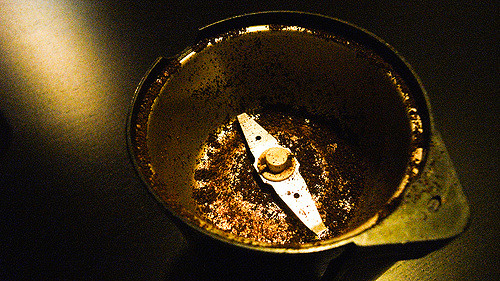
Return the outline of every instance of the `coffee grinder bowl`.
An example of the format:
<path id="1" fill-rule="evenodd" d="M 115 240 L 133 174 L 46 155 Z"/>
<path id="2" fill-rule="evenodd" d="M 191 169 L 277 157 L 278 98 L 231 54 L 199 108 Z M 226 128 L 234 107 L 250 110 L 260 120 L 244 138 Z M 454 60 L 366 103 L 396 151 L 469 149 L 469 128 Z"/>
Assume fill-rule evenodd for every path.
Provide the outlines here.
<path id="1" fill-rule="evenodd" d="M 296 254 L 326 251 L 351 243 L 361 246 L 395 244 L 450 238 L 462 232 L 469 217 L 468 205 L 445 147 L 433 122 L 427 95 L 418 77 L 400 55 L 388 44 L 365 30 L 340 20 L 313 14 L 294 12 L 265 12 L 234 17 L 202 28 L 194 43 L 177 56 L 158 59 L 147 73 L 136 90 L 127 126 L 128 145 L 131 158 L 141 179 L 154 196 L 182 226 L 208 239 L 214 239 L 227 245 L 264 252 Z M 280 141 L 291 148 L 301 163 L 301 172 L 330 232 L 326 237 L 319 239 L 300 223 L 270 189 L 258 181 L 251 164 L 254 159 L 248 154 L 236 117 L 243 112 L 248 113 Z"/>

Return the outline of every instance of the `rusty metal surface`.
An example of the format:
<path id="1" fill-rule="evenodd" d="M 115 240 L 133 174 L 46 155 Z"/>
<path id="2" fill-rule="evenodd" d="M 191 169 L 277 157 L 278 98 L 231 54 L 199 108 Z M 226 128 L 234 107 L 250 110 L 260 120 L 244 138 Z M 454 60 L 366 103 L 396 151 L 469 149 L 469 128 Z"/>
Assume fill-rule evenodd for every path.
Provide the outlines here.
<path id="1" fill-rule="evenodd" d="M 145 183 L 153 193 L 170 211 L 193 227 L 207 232 L 218 239 L 242 246 L 268 251 L 303 252 L 323 250 L 346 244 L 342 240 L 364 230 L 391 213 L 398 202 L 405 187 L 421 174 L 421 167 L 425 164 L 431 124 L 424 90 L 411 70 L 389 46 L 379 39 L 350 24 L 334 19 L 306 13 L 279 12 L 253 14 L 229 19 L 203 29 L 217 33 L 208 38 L 199 38 L 194 45 L 172 60 L 164 60 L 165 70 L 150 71 L 143 84 L 138 89 L 131 116 L 130 141 L 132 156 Z M 353 213 L 348 220 L 329 211 L 324 214 L 333 219 L 332 225 L 346 225 L 332 229 L 332 237 L 322 242 L 306 243 L 308 239 L 297 244 L 284 240 L 286 246 L 280 246 L 267 238 L 269 245 L 241 234 L 238 229 L 250 227 L 250 234 L 259 232 L 249 226 L 233 225 L 236 221 L 248 222 L 255 215 L 250 212 L 243 212 L 232 202 L 242 196 L 230 191 L 241 184 L 244 189 L 251 189 L 254 184 L 241 181 L 242 175 L 231 162 L 236 155 L 228 154 L 233 148 L 228 141 L 214 141 L 235 133 L 230 121 L 235 115 L 247 110 L 259 112 L 267 108 L 270 113 L 281 108 L 284 115 L 269 126 L 282 136 L 295 131 L 289 140 L 281 137 L 280 142 L 296 143 L 291 139 L 298 139 L 297 146 L 313 145 L 318 152 L 310 155 L 299 154 L 300 161 L 307 161 L 303 169 L 310 172 L 315 158 L 319 157 L 334 167 L 332 177 L 326 177 L 331 188 L 321 205 L 330 209 L 345 205 Z M 198 175 L 213 175 L 199 177 L 197 187 L 191 188 L 192 166 L 200 162 L 214 162 L 216 166 L 197 170 Z M 338 143 L 354 150 L 352 155 L 337 154 L 329 147 Z M 208 138 L 208 152 L 198 160 L 199 147 Z M 287 121 L 293 114 L 304 116 L 304 124 Z M 343 183 L 333 183 L 348 181 L 352 187 L 342 191 Z M 311 181 L 316 173 L 305 172 L 306 178 Z M 221 181 L 220 175 L 227 175 L 233 180 Z M 227 152 L 220 155 L 209 151 L 222 150 Z M 216 198 L 217 204 L 209 203 L 212 197 Z M 192 208 L 201 201 L 204 206 Z M 342 180 L 333 175 L 341 173 Z M 249 204 L 260 204 L 250 199 Z M 323 189 L 321 184 L 313 189 Z M 324 29 L 308 29 L 310 26 Z"/>

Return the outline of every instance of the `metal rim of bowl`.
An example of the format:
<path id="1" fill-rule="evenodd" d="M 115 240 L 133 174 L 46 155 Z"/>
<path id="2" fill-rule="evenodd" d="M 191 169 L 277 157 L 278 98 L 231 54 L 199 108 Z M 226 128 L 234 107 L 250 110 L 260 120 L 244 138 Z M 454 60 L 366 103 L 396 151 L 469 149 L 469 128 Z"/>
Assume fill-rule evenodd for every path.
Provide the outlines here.
<path id="1" fill-rule="evenodd" d="M 404 79 L 411 89 L 418 89 L 418 94 L 412 93 L 419 109 L 419 113 L 422 117 L 423 126 L 427 129 L 423 132 L 427 147 L 433 126 L 433 122 L 427 94 L 419 78 L 412 68 L 396 50 L 377 36 L 357 26 L 338 19 L 310 13 L 283 11 L 274 11 L 242 15 L 226 19 L 207 26 L 200 30 L 195 42 L 199 42 L 206 38 L 213 37 L 231 30 L 239 29 L 250 26 L 276 24 L 288 26 L 297 26 L 339 34 L 373 50 L 391 65 Z M 158 58 L 141 80 L 134 94 L 127 120 L 126 130 L 127 144 L 129 155 L 137 173 L 150 192 L 155 198 L 174 218 L 180 220 L 181 225 L 186 225 L 203 235 L 230 245 L 235 245 L 248 249 L 274 253 L 303 253 L 316 252 L 339 247 L 349 242 L 348 238 L 355 236 L 374 226 L 388 214 L 378 214 L 374 217 L 357 228 L 341 236 L 328 240 L 316 242 L 311 245 L 294 248 L 266 247 L 245 239 L 229 239 L 213 232 L 202 228 L 181 216 L 174 211 L 157 196 L 151 186 L 149 181 L 141 171 L 136 155 L 134 139 L 136 122 L 138 111 L 143 104 L 140 102 L 146 91 L 158 80 L 158 76 L 171 61 L 180 61 L 193 51 L 191 46 L 172 59 Z M 405 187 L 411 183 L 407 183 L 388 202 L 388 208 L 397 208 L 398 200 L 404 192 Z M 418 166 L 424 167 L 428 158 L 425 152 Z"/>

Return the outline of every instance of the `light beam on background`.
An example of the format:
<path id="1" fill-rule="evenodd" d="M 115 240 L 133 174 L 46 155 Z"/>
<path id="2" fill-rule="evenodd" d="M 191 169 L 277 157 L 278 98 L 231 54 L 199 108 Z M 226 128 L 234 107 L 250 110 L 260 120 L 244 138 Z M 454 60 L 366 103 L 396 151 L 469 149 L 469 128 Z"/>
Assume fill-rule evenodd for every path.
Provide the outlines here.
<path id="1" fill-rule="evenodd" d="M 105 96 L 112 80 L 113 72 L 102 54 L 106 54 L 103 46 L 99 46 L 98 35 L 90 27 L 81 6 L 76 6 L 76 2 L 56 0 L 50 1 L 25 1 L 19 0 L 0 3 L 0 57 L 8 69 L 1 70 L 15 72 L 11 77 L 17 77 L 19 81 L 14 82 L 25 85 L 33 94 L 32 99 L 41 110 L 35 110 L 30 114 L 37 114 L 32 121 L 38 126 L 53 127 L 56 131 L 51 134 L 92 133 L 93 126 L 103 124 L 106 114 L 109 114 L 112 98 Z M 15 93 L 0 93 L 0 95 L 13 95 L 15 100 Z M 75 126 L 79 126 L 79 130 L 71 130 Z"/>

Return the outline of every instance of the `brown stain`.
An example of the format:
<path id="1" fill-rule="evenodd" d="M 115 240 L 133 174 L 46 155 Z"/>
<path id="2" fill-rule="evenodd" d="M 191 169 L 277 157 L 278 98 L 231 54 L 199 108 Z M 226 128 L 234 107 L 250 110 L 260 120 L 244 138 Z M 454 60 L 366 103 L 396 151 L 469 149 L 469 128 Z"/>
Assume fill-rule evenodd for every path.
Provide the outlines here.
<path id="1" fill-rule="evenodd" d="M 304 243 L 317 241 L 316 237 L 293 215 L 268 186 L 264 186 L 256 175 L 241 133 L 237 125 L 227 115 L 226 122 L 219 129 L 208 136 L 197 167 L 192 171 L 195 184 L 192 197 L 196 205 L 196 212 L 186 208 L 179 200 L 180 195 L 173 190 L 170 183 L 160 179 L 153 169 L 147 145 L 149 117 L 152 104 L 169 77 L 179 69 L 180 63 L 175 59 L 165 65 L 163 70 L 137 102 L 139 106 L 132 123 L 135 127 L 132 134 L 135 158 L 139 169 L 152 192 L 167 208 L 175 214 L 211 231 L 213 227 L 239 237 L 280 247 L 294 247 Z M 367 189 L 370 166 L 356 149 L 357 136 L 346 124 L 350 119 L 334 111 L 325 117 L 322 110 L 307 113 L 307 109 L 280 104 L 282 97 L 279 91 L 274 95 L 259 96 L 258 105 L 273 105 L 272 109 L 251 109 L 245 104 L 256 104 L 231 96 L 223 101 L 235 110 L 240 109 L 254 115 L 259 123 L 279 140 L 283 146 L 292 149 L 301 164 L 300 171 L 306 181 L 325 223 L 332 230 L 324 239 L 338 237 L 354 229 L 377 212 L 388 213 L 398 205 L 399 200 L 393 200 L 381 211 L 361 205 L 371 204 L 380 209 L 377 204 L 363 201 L 362 191 Z M 340 44 L 356 52 L 357 57 L 377 66 L 381 71 L 391 73 L 395 86 L 400 87 L 402 94 L 411 95 L 403 80 L 380 58 L 360 45 L 330 34 L 312 30 L 314 35 Z M 217 80 L 216 86 L 199 93 L 193 92 L 193 98 L 198 94 L 201 101 L 214 99 L 221 94 L 221 86 Z M 411 98 L 406 98 L 403 102 L 410 120 L 419 117 Z M 412 135 L 412 146 L 425 146 L 420 130 L 413 130 Z M 199 53 L 209 44 L 218 44 L 212 37 L 191 48 Z M 223 35 L 223 41 L 238 36 L 244 31 L 237 30 Z M 226 87 L 239 85 L 228 79 Z M 311 99 L 321 100 L 321 96 L 312 95 Z M 274 31 L 282 30 L 283 26 L 274 26 Z M 281 68 L 271 63 L 271 70 Z M 332 110 L 339 110 L 334 107 L 327 107 Z M 222 138 L 220 131 L 226 131 Z M 207 160 L 202 160 L 205 155 Z"/>
<path id="2" fill-rule="evenodd" d="M 277 244 L 306 243 L 317 240 L 314 234 L 307 229 L 277 197 L 269 186 L 265 186 L 255 175 L 254 168 L 237 121 L 222 126 L 208 138 L 194 173 L 196 183 L 193 196 L 198 205 L 197 210 L 201 216 L 222 230 L 256 241 Z M 361 192 L 366 184 L 365 178 L 368 171 L 367 166 L 351 145 L 341 139 L 332 128 L 312 118 L 271 110 L 262 110 L 256 119 L 266 130 L 278 139 L 281 145 L 291 149 L 300 163 L 300 171 L 306 182 L 324 221 L 330 231 L 324 239 L 332 238 L 343 234 L 350 230 L 349 222 L 358 202 Z M 331 146 L 337 147 L 332 151 Z"/>

